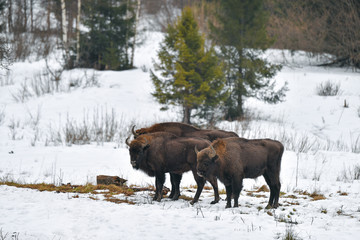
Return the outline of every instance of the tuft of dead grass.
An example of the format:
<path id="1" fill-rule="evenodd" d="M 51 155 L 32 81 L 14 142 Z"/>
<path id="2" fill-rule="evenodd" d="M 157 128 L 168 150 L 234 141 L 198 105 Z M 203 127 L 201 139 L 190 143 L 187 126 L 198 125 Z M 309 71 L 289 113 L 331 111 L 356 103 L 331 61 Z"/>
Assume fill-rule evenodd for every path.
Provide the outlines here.
<path id="1" fill-rule="evenodd" d="M 226 194 L 226 189 L 222 188 L 223 189 L 219 189 L 219 195 L 224 194 Z"/>
<path id="2" fill-rule="evenodd" d="M 262 185 L 258 190 L 257 188 L 256 192 L 270 192 L 269 188 L 265 185 Z"/>
<path id="3" fill-rule="evenodd" d="M 182 199 L 187 201 L 191 201 L 194 199 L 191 197 L 183 195 L 181 195 L 180 194 L 179 199 Z"/>
<path id="4" fill-rule="evenodd" d="M 112 202 L 113 203 L 117 204 L 126 203 L 131 205 L 135 205 L 136 203 L 127 199 L 128 198 L 122 199 L 121 199 L 114 197 L 110 195 L 105 195 L 105 197 L 104 201 Z"/>
<path id="5" fill-rule="evenodd" d="M 96 196 L 102 195 L 104 196 L 103 200 L 118 204 L 121 203 L 125 203 L 133 205 L 137 204 L 127 198 L 135 194 L 135 192 L 147 191 L 154 192 L 155 188 L 152 184 L 145 187 L 139 187 L 134 185 L 128 186 L 125 185 L 119 186 L 111 184 L 112 185 L 101 185 L 103 184 L 95 185 L 90 184 L 82 185 L 73 185 L 69 184 L 58 186 L 51 184 L 44 183 L 34 184 L 24 184 L 8 181 L 0 181 L 0 185 L 5 185 L 20 188 L 26 188 L 36 190 L 43 192 L 44 191 L 60 193 L 72 193 L 76 194 L 71 198 L 80 198 L 80 194 L 92 194 L 87 197 L 93 200 L 98 200 L 103 199 Z M 187 200 L 192 200 L 192 198 L 181 196 L 180 198 Z M 163 194 L 167 194 L 169 189 L 165 188 L 164 187 Z M 125 199 L 116 197 L 117 195 L 125 196 Z"/>
<path id="6" fill-rule="evenodd" d="M 340 191 L 336 192 L 341 196 L 348 196 L 348 193 Z"/>
<path id="7" fill-rule="evenodd" d="M 309 195 L 312 199 L 311 200 L 311 201 L 315 201 L 327 199 L 326 198 L 323 194 L 317 192 L 313 192 L 313 193 Z"/>

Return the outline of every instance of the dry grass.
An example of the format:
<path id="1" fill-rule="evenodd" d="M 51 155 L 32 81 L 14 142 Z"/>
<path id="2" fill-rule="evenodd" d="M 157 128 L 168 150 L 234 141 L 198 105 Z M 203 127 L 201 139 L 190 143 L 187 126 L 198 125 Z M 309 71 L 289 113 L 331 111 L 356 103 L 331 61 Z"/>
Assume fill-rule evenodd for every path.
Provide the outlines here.
<path id="1" fill-rule="evenodd" d="M 341 196 L 348 196 L 348 193 L 340 191 L 336 192 Z"/>
<path id="2" fill-rule="evenodd" d="M 183 187 L 183 189 L 189 190 L 190 189 L 197 189 L 197 185 L 191 185 Z M 204 190 L 205 188 L 207 186 L 204 186 Z"/>
<path id="3" fill-rule="evenodd" d="M 226 189 L 223 188 L 219 190 L 219 194 L 221 195 L 222 194 L 226 194 Z"/>
<path id="4" fill-rule="evenodd" d="M 284 196 L 284 198 L 296 199 L 300 198 L 294 195 L 286 195 L 288 196 Z"/>
<path id="5" fill-rule="evenodd" d="M 86 193 L 92 194 L 86 197 L 97 201 L 102 199 L 96 196 L 102 195 L 104 196 L 103 200 L 118 204 L 121 203 L 125 203 L 133 205 L 136 203 L 128 199 L 128 197 L 134 195 L 135 192 L 144 191 L 154 191 L 155 187 L 150 185 L 146 187 L 138 187 L 133 185 L 129 187 L 125 185 L 123 186 L 109 185 L 94 185 L 90 184 L 82 185 L 70 185 L 70 184 L 59 186 L 52 184 L 41 183 L 37 184 L 24 184 L 7 181 L 0 181 L 0 185 L 4 185 L 11 186 L 19 188 L 26 188 L 36 190 L 43 192 L 44 191 L 62 193 L 76 193 L 72 198 L 80 198 L 80 194 L 88 194 Z M 114 196 L 121 195 L 127 198 L 118 198 Z"/>
<path id="6" fill-rule="evenodd" d="M 127 199 L 128 198 L 122 199 L 116 198 L 111 195 L 105 195 L 105 197 L 104 201 L 106 201 L 118 204 L 122 203 L 126 203 L 131 205 L 135 205 L 136 203 Z"/>
<path id="7" fill-rule="evenodd" d="M 323 200 L 327 198 L 322 194 L 315 191 L 316 192 L 314 192 L 308 196 L 312 197 L 312 200 L 310 201 L 314 201 Z"/>
<path id="8" fill-rule="evenodd" d="M 301 195 L 310 196 L 311 194 L 305 190 L 297 190 L 293 192 L 300 194 L 298 195 Z"/>
<path id="9" fill-rule="evenodd" d="M 288 204 L 284 206 L 295 206 L 293 205 L 297 206 L 301 204 L 298 202 L 294 202 L 284 201 L 284 204 Z"/>
<path id="10" fill-rule="evenodd" d="M 322 194 L 316 191 L 315 191 L 312 193 L 310 193 L 305 190 L 306 191 L 300 190 L 296 191 L 294 191 L 300 195 L 308 196 L 312 198 L 311 201 L 314 201 L 323 200 L 327 198 Z"/>
<path id="11" fill-rule="evenodd" d="M 257 188 L 256 192 L 270 192 L 269 188 L 265 185 L 262 185 L 258 190 Z"/>
<path id="12" fill-rule="evenodd" d="M 131 188 L 126 186 L 106 185 L 94 185 L 90 184 L 82 185 L 70 185 L 70 184 L 58 186 L 51 184 L 42 183 L 36 184 L 23 184 L 12 182 L 0 182 L 0 185 L 4 185 L 22 188 L 34 189 L 34 190 L 54 192 L 61 193 L 77 193 L 82 194 L 86 193 L 97 194 L 109 193 L 116 194 L 123 194 L 127 196 L 133 195 L 138 189 Z"/>
<path id="13" fill-rule="evenodd" d="M 187 201 L 191 201 L 194 199 L 191 197 L 183 195 L 181 195 L 180 194 L 179 199 L 182 199 Z"/>
<path id="14" fill-rule="evenodd" d="M 257 192 L 255 191 L 256 192 L 252 191 L 248 191 L 246 195 L 251 197 L 262 198 L 267 198 L 267 196 L 262 194 L 254 194 Z"/>

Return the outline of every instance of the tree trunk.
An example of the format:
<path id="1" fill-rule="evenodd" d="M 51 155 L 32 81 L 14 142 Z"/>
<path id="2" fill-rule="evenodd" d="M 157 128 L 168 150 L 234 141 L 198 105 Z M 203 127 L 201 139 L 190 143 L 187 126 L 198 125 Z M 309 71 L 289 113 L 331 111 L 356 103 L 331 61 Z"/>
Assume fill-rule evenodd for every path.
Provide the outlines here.
<path id="1" fill-rule="evenodd" d="M 64 48 L 67 44 L 67 33 L 66 16 L 66 11 L 65 0 L 61 0 L 61 5 L 62 19 L 61 17 L 62 21 L 62 39 L 64 46 Z"/>
<path id="2" fill-rule="evenodd" d="M 66 11 L 65 0 L 61 0 L 61 4 L 62 20 L 62 35 L 63 47 L 65 51 L 65 61 L 67 65 L 68 67 L 69 65 L 69 59 L 70 61 L 69 50 L 67 34 L 68 32 L 66 16 Z"/>
<path id="3" fill-rule="evenodd" d="M 131 69 L 133 67 L 134 61 L 134 56 L 136 41 L 137 31 L 137 27 L 139 19 L 140 12 L 141 0 L 137 0 L 137 6 L 136 15 L 134 30 L 134 36 L 132 50 L 130 65 Z"/>
<path id="4" fill-rule="evenodd" d="M 187 106 L 183 106 L 183 118 L 182 122 L 187 124 L 191 124 L 190 117 L 191 119 L 191 110 L 192 110 L 191 108 Z"/>
<path id="5" fill-rule="evenodd" d="M 33 10 L 34 0 L 30 0 L 30 15 L 31 27 L 30 25 L 31 29 L 31 33 L 32 32 L 34 31 L 33 26 L 33 19 L 34 21 L 33 16 Z"/>
<path id="6" fill-rule="evenodd" d="M 129 63 L 128 50 L 128 42 L 129 44 L 128 35 L 129 27 L 127 23 L 126 29 L 125 44 L 125 51 L 126 65 L 130 64 Z M 126 17 L 128 17 L 128 10 L 129 4 L 129 0 L 127 0 L 126 7 Z"/>
<path id="7" fill-rule="evenodd" d="M 27 30 L 27 0 L 24 0 L 24 7 L 23 5 L 24 11 L 24 19 L 23 28 L 23 32 L 26 32 Z"/>
<path id="8" fill-rule="evenodd" d="M 237 99 L 237 106 L 236 108 L 237 118 L 241 117 L 239 118 L 243 117 L 244 113 L 243 106 L 243 99 L 242 94 L 238 94 Z"/>
<path id="9" fill-rule="evenodd" d="M 9 4 L 8 2 L 9 6 L 8 13 L 8 32 L 10 32 L 11 33 L 13 29 L 12 18 L 12 0 L 9 0 Z"/>
<path id="10" fill-rule="evenodd" d="M 47 3 L 47 30 L 49 35 L 50 35 L 51 29 L 51 22 L 50 18 L 51 12 L 51 6 L 49 0 Z"/>
<path id="11" fill-rule="evenodd" d="M 80 52 L 80 23 L 81 7 L 81 0 L 78 0 L 78 10 L 77 14 L 76 29 L 76 61 L 75 65 L 78 66 L 79 62 Z"/>

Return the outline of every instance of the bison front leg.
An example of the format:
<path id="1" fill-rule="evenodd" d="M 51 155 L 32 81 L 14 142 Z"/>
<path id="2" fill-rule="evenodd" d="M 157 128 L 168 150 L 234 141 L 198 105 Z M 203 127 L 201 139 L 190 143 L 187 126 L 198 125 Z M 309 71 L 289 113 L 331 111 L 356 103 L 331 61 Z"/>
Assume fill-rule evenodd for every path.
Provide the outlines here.
<path id="1" fill-rule="evenodd" d="M 212 186 L 214 191 L 214 199 L 211 203 L 211 204 L 215 204 L 219 202 L 220 199 L 218 189 L 217 178 L 215 177 L 210 178 L 212 179 L 208 179 Z"/>
<path id="2" fill-rule="evenodd" d="M 232 185 L 226 185 L 228 186 L 224 186 L 226 187 L 226 191 L 227 199 L 226 199 L 227 201 L 226 208 L 231 208 L 232 191 L 233 190 Z"/>
<path id="3" fill-rule="evenodd" d="M 163 187 L 165 180 L 165 173 L 160 173 L 156 174 L 156 176 L 155 182 L 156 188 L 155 195 L 153 199 L 155 201 L 156 201 L 160 202 L 162 197 L 162 193 Z"/>
<path id="4" fill-rule="evenodd" d="M 197 190 L 193 200 L 189 203 L 192 205 L 197 202 L 199 198 L 205 184 L 206 180 L 206 179 L 197 175 L 196 171 L 197 170 L 193 171 L 193 173 L 195 180 L 197 184 Z"/>

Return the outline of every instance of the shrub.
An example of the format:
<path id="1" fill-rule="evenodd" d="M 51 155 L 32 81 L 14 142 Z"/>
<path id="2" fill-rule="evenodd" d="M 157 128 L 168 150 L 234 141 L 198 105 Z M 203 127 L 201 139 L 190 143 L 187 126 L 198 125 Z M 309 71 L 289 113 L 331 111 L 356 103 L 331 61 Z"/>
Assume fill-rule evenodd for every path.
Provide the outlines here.
<path id="1" fill-rule="evenodd" d="M 328 80 L 328 81 L 320 83 L 321 84 L 317 85 L 316 91 L 319 96 L 336 96 L 341 94 L 342 92 L 340 89 L 340 83 L 337 83 L 337 84 Z"/>

